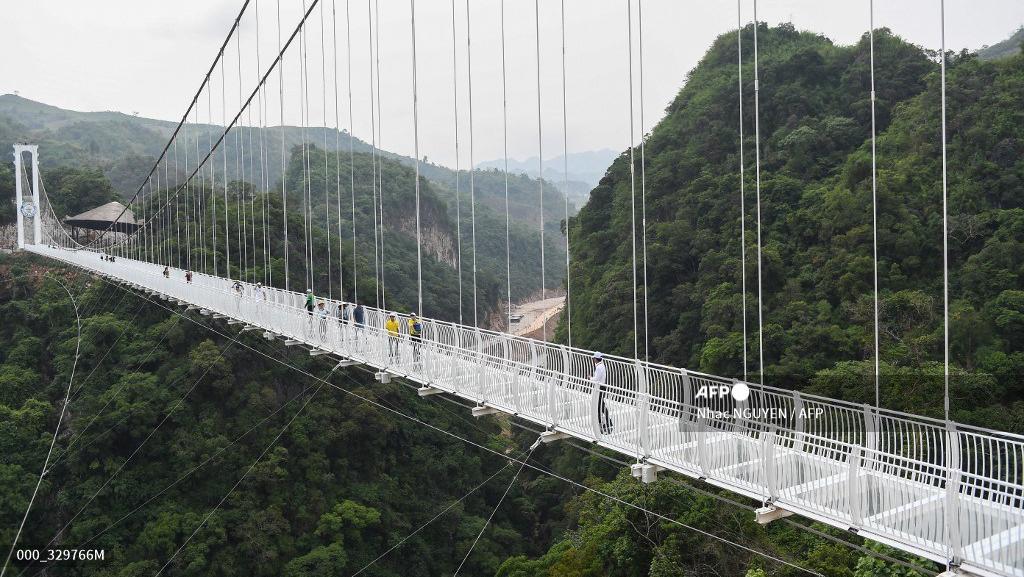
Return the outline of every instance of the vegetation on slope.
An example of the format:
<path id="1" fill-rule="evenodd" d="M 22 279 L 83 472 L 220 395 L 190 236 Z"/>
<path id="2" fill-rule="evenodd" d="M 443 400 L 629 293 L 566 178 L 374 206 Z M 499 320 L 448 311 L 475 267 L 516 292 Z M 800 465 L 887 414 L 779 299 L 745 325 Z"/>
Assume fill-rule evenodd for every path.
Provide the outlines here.
<path id="1" fill-rule="evenodd" d="M 791 388 L 808 387 L 854 401 L 873 401 L 872 265 L 870 112 L 867 38 L 850 47 L 835 46 L 825 38 L 786 26 L 761 28 L 761 191 L 765 383 Z M 742 317 L 736 53 L 736 35 L 722 35 L 697 67 L 647 142 L 650 355 L 658 361 L 742 377 Z M 1021 431 L 1024 343 L 1014 319 L 1021 314 L 1021 207 L 1024 57 L 983 62 L 966 53 L 951 56 L 948 81 L 949 138 L 951 346 L 956 371 L 953 395 L 954 419 Z M 942 248 L 938 67 L 926 53 L 883 30 L 876 34 L 879 229 L 879 280 L 881 300 L 882 405 L 941 417 L 942 301 Z M 574 318 L 603 318 L 602 323 L 577 323 L 573 336 L 591 348 L 631 353 L 633 339 L 628 176 L 628 157 L 619 158 L 573 223 Z M 748 371 L 757 372 L 757 272 L 751 38 L 744 38 L 745 82 Z"/>
<path id="2" fill-rule="evenodd" d="M 443 402 L 425 403 L 403 384 L 380 385 L 359 369 L 342 369 L 330 375 L 332 363 L 288 352 L 281 343 L 268 343 L 254 333 L 237 334 L 232 326 L 212 324 L 223 336 L 204 328 L 211 319 L 194 314 L 195 324 L 93 276 L 58 269 L 50 270 L 70 286 L 82 315 L 82 349 L 72 388 L 72 398 L 51 463 L 19 547 L 42 548 L 55 535 L 60 546 L 104 549 L 106 561 L 60 564 L 59 575 L 153 575 L 180 546 L 184 547 L 165 572 L 180 575 L 265 575 L 298 577 L 352 574 L 498 470 L 505 470 L 365 574 L 376 576 L 436 576 L 454 571 L 513 474 L 506 461 L 391 413 L 283 365 L 281 361 L 455 434 L 499 450 L 522 450 L 492 422 L 477 422 Z M 0 383 L 0 543 L 11 544 L 45 456 L 73 366 L 76 342 L 75 317 L 69 297 L 55 281 L 41 277 L 43 261 L 22 256 L 0 260 Z M 470 575 L 492 574 L 507 553 L 537 552 L 531 536 L 543 529 L 545 517 L 515 487 L 464 569 Z M 254 462 L 259 461 L 199 531 L 200 523 Z"/>

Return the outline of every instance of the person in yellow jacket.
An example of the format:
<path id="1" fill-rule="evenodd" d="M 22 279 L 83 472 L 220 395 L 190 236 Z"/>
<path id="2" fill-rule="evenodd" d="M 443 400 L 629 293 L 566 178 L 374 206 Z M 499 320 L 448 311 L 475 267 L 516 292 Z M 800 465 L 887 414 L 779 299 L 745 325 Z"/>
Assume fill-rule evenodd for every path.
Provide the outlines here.
<path id="1" fill-rule="evenodd" d="M 422 339 L 422 323 L 415 313 L 412 313 L 407 321 L 408 332 L 412 346 L 414 362 L 418 363 L 420 358 L 420 350 Z"/>
<path id="2" fill-rule="evenodd" d="M 385 328 L 388 334 L 389 358 L 394 359 L 399 359 L 399 328 L 400 326 L 394 314 L 395 313 L 390 313 L 385 323 Z"/>

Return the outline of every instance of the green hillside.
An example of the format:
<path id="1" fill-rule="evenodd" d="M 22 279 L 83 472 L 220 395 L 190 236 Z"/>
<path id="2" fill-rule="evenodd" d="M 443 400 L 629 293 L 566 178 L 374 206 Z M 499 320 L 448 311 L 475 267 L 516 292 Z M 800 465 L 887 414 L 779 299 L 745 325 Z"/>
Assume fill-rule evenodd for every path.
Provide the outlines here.
<path id="1" fill-rule="evenodd" d="M 176 123 L 132 116 L 116 112 L 81 112 L 66 110 L 13 95 L 0 95 L 0 148 L 8 148 L 15 142 L 39 143 L 44 170 L 63 166 L 100 168 L 123 197 L 134 194 L 173 131 Z M 261 129 L 257 128 L 241 127 L 228 132 L 218 153 L 236 161 L 227 163 L 227 180 L 258 181 L 261 145 L 272 160 L 265 165 L 265 179 L 276 184 L 281 178 L 280 150 L 291 150 L 305 142 L 347 157 L 349 150 L 348 131 L 337 132 L 332 129 L 287 126 Z M 538 202 L 539 180 L 516 175 L 510 178 L 509 196 L 513 219 L 530 227 L 539 221 Z M 504 178 L 496 180 L 493 169 L 476 171 L 478 209 L 499 213 L 504 220 Z M 449 203 L 454 217 L 455 170 L 425 161 L 421 166 L 421 175 L 442 187 L 441 194 Z M 559 232 L 559 223 L 564 219 L 564 197 L 557 186 L 546 182 L 545 216 L 550 231 Z M 211 142 L 224 130 L 220 126 L 204 124 L 188 124 L 183 130 L 192 143 L 199 138 L 200 154 L 206 156 Z M 463 169 L 460 174 L 461 199 L 467 210 L 469 206 L 469 173 Z M 379 155 L 409 166 L 415 162 L 412 158 L 378 150 Z M 369 153 L 373 150 L 370 144 L 355 137 L 353 147 L 356 152 Z M 185 152 L 182 148 L 177 156 L 180 173 L 184 178 Z M 195 166 L 195 148 L 190 148 L 190 166 Z M 175 156 L 172 149 L 170 159 L 173 172 Z M 573 203 L 569 212 L 574 215 L 577 208 Z"/>
<path id="2" fill-rule="evenodd" d="M 761 117 L 765 382 L 789 388 L 808 387 L 854 401 L 873 402 L 872 355 L 872 261 L 868 46 L 865 37 L 856 46 L 836 46 L 826 38 L 785 26 L 761 29 Z M 1024 56 L 986 62 L 962 53 L 948 64 L 949 138 L 951 346 L 955 370 L 952 406 L 955 419 L 1024 431 L 1024 340 L 1015 320 L 1022 309 L 1022 218 L 1024 210 Z M 647 142 L 651 355 L 658 361 L 742 377 L 742 321 L 737 124 L 736 33 L 721 36 L 694 71 Z M 937 65 L 921 50 L 882 30 L 876 37 L 879 188 L 879 266 L 883 406 L 941 416 L 942 300 L 941 156 Z M 576 323 L 573 338 L 594 348 L 621 353 L 632 352 L 628 160 L 620 156 L 573 223 L 574 246 L 572 280 L 575 318 L 602 318 L 601 323 Z M 751 373 L 758 369 L 752 53 L 745 53 L 746 197 L 749 353 Z"/>

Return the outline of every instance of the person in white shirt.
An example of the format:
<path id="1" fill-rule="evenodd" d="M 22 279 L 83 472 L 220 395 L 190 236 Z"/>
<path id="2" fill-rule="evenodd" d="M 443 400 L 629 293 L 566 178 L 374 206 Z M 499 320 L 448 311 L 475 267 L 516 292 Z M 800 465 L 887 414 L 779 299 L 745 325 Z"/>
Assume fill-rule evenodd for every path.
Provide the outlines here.
<path id="1" fill-rule="evenodd" d="M 266 300 L 266 296 L 265 291 L 261 282 L 258 282 L 254 290 L 254 296 L 257 301 L 262 301 Z"/>
<path id="2" fill-rule="evenodd" d="M 319 320 L 320 337 L 322 341 L 326 337 L 327 327 L 328 311 L 325 306 L 325 302 L 321 300 L 318 302 L 316 310 L 316 315 Z"/>
<path id="3" fill-rule="evenodd" d="M 593 357 L 595 364 L 594 371 L 591 380 L 598 389 L 598 418 L 602 434 L 610 434 L 613 429 L 613 425 L 608 408 L 605 403 L 606 388 L 607 382 L 607 375 L 605 366 L 603 362 L 603 354 L 597 351 Z"/>

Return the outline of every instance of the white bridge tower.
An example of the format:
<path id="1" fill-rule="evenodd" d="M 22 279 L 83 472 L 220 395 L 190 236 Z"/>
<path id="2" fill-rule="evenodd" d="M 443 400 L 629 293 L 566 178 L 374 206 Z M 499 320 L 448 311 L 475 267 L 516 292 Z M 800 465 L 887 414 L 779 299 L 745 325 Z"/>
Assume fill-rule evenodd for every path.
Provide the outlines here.
<path id="1" fill-rule="evenodd" d="M 40 244 L 42 235 L 39 187 L 38 152 L 38 145 L 14 144 L 14 163 L 16 186 L 17 223 L 18 248 L 23 249 L 25 245 L 25 218 L 32 218 L 32 244 Z M 31 200 L 26 200 L 24 195 L 22 171 L 23 161 L 25 153 L 29 154 L 31 158 L 32 194 Z"/>

